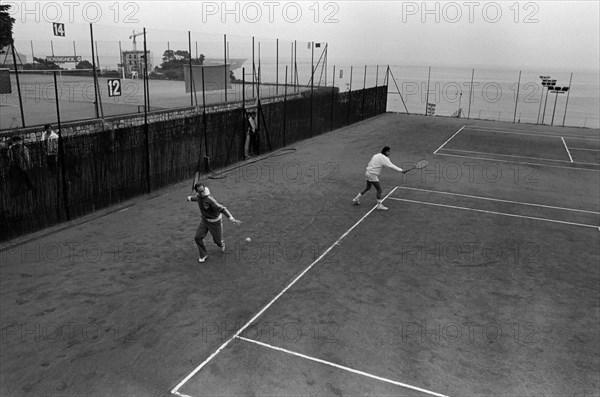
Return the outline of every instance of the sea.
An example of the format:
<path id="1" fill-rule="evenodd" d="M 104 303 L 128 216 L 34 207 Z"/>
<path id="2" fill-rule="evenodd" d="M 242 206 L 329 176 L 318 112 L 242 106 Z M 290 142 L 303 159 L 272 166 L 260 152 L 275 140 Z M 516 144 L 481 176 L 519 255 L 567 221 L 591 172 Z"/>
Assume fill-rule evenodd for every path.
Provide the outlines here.
<path id="1" fill-rule="evenodd" d="M 600 72 L 588 70 L 560 71 L 488 67 L 396 65 L 329 65 L 315 67 L 314 86 L 337 86 L 342 92 L 388 84 L 388 111 L 415 114 L 425 114 L 500 121 L 591 128 L 600 128 Z M 261 82 L 273 81 L 277 75 L 280 85 L 285 79 L 285 66 L 262 63 L 261 68 Z M 299 84 L 311 84 L 311 63 L 297 65 Z M 556 81 L 553 91 L 542 84 L 542 75 Z M 288 82 L 292 82 L 292 66 L 288 64 Z M 247 70 L 252 70 L 251 63 L 243 65 Z"/>

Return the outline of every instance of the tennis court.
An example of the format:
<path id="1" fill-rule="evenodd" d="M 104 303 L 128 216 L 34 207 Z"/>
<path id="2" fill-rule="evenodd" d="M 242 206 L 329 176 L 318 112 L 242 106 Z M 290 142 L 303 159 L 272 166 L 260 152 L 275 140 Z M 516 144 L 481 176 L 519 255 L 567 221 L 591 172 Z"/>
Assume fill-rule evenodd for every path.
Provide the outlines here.
<path id="1" fill-rule="evenodd" d="M 566 165 L 577 168 L 600 170 L 600 151 L 598 137 L 591 135 L 584 130 L 571 132 L 552 129 L 548 131 L 522 130 L 522 129 L 490 127 L 473 125 L 467 126 L 456 133 L 436 150 L 435 154 L 479 158 L 486 155 L 488 159 L 507 161 L 516 161 L 534 165 L 539 164 L 551 165 L 560 167 Z"/>
<path id="2" fill-rule="evenodd" d="M 40 395 L 49 390 L 55 395 L 158 395 L 203 396 L 262 395 L 481 396 L 598 395 L 600 388 L 599 319 L 600 165 L 597 159 L 600 131 L 477 121 L 388 114 L 296 144 L 295 151 L 232 168 L 224 179 L 208 180 L 213 195 L 244 222 L 239 228 L 226 222 L 227 253 L 222 254 L 208 241 L 209 260 L 199 265 L 193 239 L 199 210 L 184 200 L 191 190 L 188 182 L 60 228 L 31 236 L 2 252 L 2 391 L 12 395 Z M 364 165 L 385 145 L 392 146 L 391 161 L 404 168 L 426 158 L 430 166 L 402 175 L 386 169 L 381 178 L 388 211 L 374 211 L 375 192 L 369 192 L 356 207 L 351 200 L 364 186 Z M 87 331 L 81 338 L 33 341 L 36 330 L 74 322 Z M 50 256 L 50 247 L 73 246 L 72 255 Z M 20 324 L 26 324 L 25 342 Z"/>
<path id="3" fill-rule="evenodd" d="M 228 90 L 208 90 L 203 94 L 201 90 L 192 95 L 185 92 L 185 81 L 159 80 L 150 79 L 148 89 L 150 96 L 150 110 L 154 111 L 190 107 L 194 105 L 202 106 L 204 99 L 207 105 L 215 105 L 227 102 L 241 102 L 244 95 L 246 99 L 255 98 L 257 93 L 249 83 L 245 87 L 245 95 L 241 83 L 234 83 Z M 38 74 L 31 72 L 21 72 L 20 81 L 25 124 L 29 127 L 48 123 L 57 124 L 57 108 L 54 82 L 52 73 Z M 63 70 L 57 77 L 58 99 L 62 122 L 78 121 L 96 118 L 94 80 L 88 76 L 75 76 Z M 107 87 L 109 78 L 99 76 L 98 81 L 100 100 L 98 112 L 101 118 L 130 114 L 143 113 L 144 97 L 143 79 L 123 79 L 121 96 L 109 97 Z M 0 96 L 0 130 L 21 127 L 21 115 L 18 92 L 15 81 L 12 93 Z M 284 86 L 264 85 L 260 87 L 261 97 L 266 98 L 284 94 Z M 287 95 L 295 95 L 307 87 L 288 87 Z"/>

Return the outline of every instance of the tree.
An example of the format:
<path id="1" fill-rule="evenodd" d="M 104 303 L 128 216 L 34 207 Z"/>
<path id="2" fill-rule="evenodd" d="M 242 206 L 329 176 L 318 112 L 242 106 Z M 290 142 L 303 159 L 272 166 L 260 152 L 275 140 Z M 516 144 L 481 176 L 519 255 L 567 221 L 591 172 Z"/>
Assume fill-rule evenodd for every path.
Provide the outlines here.
<path id="1" fill-rule="evenodd" d="M 0 53 L 3 53 L 3 48 L 13 44 L 13 34 L 12 30 L 15 19 L 8 14 L 8 9 L 12 6 L 8 5 L 0 5 Z"/>
<path id="2" fill-rule="evenodd" d="M 77 64 L 75 68 L 78 69 L 93 69 L 93 64 L 86 60 L 83 60 Z"/>
<path id="3" fill-rule="evenodd" d="M 190 52 L 183 50 L 165 50 L 162 59 L 163 61 L 160 67 L 155 68 L 156 72 L 164 74 L 165 77 L 172 80 L 184 80 L 184 66 L 188 66 L 190 63 Z M 191 59 L 191 65 L 202 65 L 205 58 L 204 54 L 200 54 L 199 58 Z"/>
<path id="4" fill-rule="evenodd" d="M 61 67 L 53 62 L 51 62 L 41 58 L 33 57 L 34 63 L 34 67 L 35 69 L 48 70 L 58 70 L 62 69 Z"/>
<path id="5" fill-rule="evenodd" d="M 168 62 L 175 60 L 174 51 L 172 50 L 166 50 L 163 54 L 163 59 L 162 57 L 163 63 Z"/>

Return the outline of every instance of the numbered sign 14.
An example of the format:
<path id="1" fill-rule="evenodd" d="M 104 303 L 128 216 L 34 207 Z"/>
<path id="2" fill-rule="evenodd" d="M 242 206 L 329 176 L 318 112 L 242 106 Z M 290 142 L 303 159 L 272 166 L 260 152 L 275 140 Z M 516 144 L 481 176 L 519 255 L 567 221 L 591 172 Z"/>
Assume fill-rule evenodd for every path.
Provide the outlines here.
<path id="1" fill-rule="evenodd" d="M 65 35 L 65 27 L 63 23 L 53 23 L 53 28 L 54 36 L 59 36 L 64 37 Z"/>
<path id="2" fill-rule="evenodd" d="M 119 79 L 109 79 L 107 80 L 108 86 L 108 96 L 111 97 L 120 96 L 122 95 L 121 84 L 121 80 Z"/>

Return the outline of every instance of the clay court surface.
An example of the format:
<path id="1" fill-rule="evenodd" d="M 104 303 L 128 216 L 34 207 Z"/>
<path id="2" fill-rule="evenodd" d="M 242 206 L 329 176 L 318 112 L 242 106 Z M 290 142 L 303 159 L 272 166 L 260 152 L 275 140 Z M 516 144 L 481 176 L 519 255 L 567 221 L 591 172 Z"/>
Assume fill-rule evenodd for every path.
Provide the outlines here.
<path id="1" fill-rule="evenodd" d="M 212 195 L 243 222 L 239 227 L 224 221 L 227 250 L 223 255 L 208 237 L 209 259 L 200 265 L 193 239 L 200 215 L 196 204 L 185 200 L 190 193 L 190 180 L 75 221 L 12 241 L 0 253 L 1 320 L 0 395 L 14 396 L 597 396 L 600 392 L 599 272 L 600 248 L 600 131 L 596 130 L 387 114 L 290 146 L 295 148 L 230 171 L 224 179 L 208 180 Z M 365 164 L 385 145 L 392 146 L 391 161 L 405 168 L 427 158 L 429 167 L 403 175 L 385 169 L 381 177 L 388 212 L 374 210 L 375 192 L 370 190 L 357 207 L 350 201 L 363 187 Z"/>

